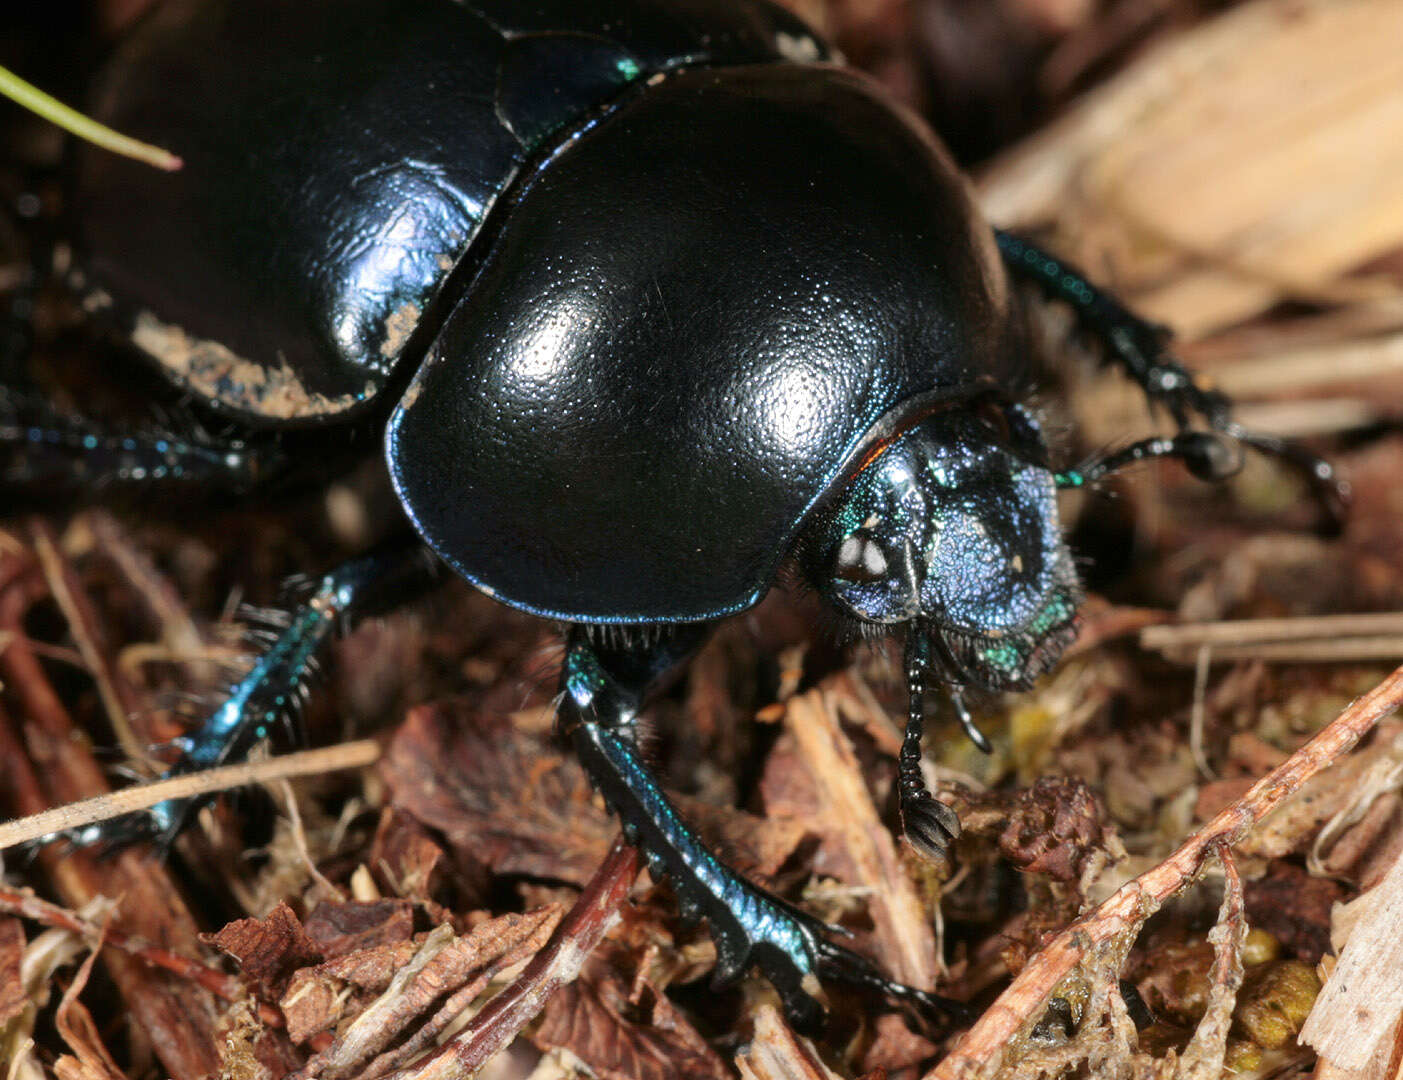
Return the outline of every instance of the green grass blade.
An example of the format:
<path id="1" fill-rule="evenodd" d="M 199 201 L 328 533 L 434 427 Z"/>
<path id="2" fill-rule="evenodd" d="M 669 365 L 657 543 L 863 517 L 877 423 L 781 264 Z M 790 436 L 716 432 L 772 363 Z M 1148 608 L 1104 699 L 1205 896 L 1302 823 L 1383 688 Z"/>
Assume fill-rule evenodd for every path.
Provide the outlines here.
<path id="1" fill-rule="evenodd" d="M 182 159 L 167 151 L 121 134 L 91 119 L 60 102 L 4 68 L 0 66 L 0 93 L 71 133 L 98 146 L 118 154 L 141 161 L 166 171 L 174 171 L 183 167 Z"/>

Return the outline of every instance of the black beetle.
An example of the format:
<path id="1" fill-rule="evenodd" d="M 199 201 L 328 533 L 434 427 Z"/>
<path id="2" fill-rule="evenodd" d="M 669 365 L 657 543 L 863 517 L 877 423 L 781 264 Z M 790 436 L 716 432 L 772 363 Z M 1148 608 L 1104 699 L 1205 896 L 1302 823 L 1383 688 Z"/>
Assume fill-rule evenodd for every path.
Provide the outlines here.
<path id="1" fill-rule="evenodd" d="M 1148 456 L 1180 456 L 1201 476 L 1223 476 L 1236 461 L 1217 431 L 1289 458 L 1334 491 L 1328 465 L 1236 427 L 1224 398 L 1202 390 L 1164 351 L 1164 337 L 1056 259 L 983 223 L 961 178 L 929 131 L 793 17 L 761 0 L 295 0 L 170 0 L 126 41 L 95 84 L 94 112 L 117 129 L 179 152 L 187 167 L 171 177 L 87 148 L 75 157 L 76 287 L 112 315 L 170 382 L 247 430 L 379 426 L 391 476 L 410 525 L 406 538 L 327 573 L 228 699 L 183 744 L 182 772 L 244 755 L 305 687 L 310 657 L 336 627 L 393 607 L 432 584 L 438 559 L 499 601 L 567 624 L 559 725 L 654 870 L 672 877 L 684 914 L 709 920 L 723 981 L 757 964 L 805 1027 L 822 1015 L 802 984 L 813 973 L 848 979 L 927 1006 L 941 999 L 885 980 L 861 957 L 826 940 L 823 924 L 741 879 L 703 846 L 658 787 L 632 736 L 648 694 L 695 652 L 717 620 L 755 605 L 787 560 L 850 622 L 905 631 L 911 707 L 900 771 L 903 826 L 916 847 L 938 859 L 959 822 L 920 782 L 919 755 L 925 691 L 938 678 L 966 720 L 959 689 L 1021 688 L 1054 663 L 1075 632 L 1079 580 L 1059 527 L 1056 492 Z M 1180 435 L 1141 442 L 1090 469 L 1057 471 L 1026 400 L 1036 378 L 1013 272 L 1068 303 L 1131 377 L 1175 417 Z M 277 442 L 118 435 L 53 416 L 4 427 L 11 483 L 181 482 L 244 489 L 287 468 Z M 188 803 L 163 803 L 124 832 L 168 843 L 189 814 Z M 104 830 L 68 836 L 75 843 L 114 838 Z"/>

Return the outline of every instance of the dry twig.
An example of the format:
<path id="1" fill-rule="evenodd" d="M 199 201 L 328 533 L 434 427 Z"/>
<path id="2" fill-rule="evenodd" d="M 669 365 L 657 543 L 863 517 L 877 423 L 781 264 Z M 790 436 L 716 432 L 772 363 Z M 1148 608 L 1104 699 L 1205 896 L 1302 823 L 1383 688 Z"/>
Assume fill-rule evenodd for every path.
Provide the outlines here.
<path id="1" fill-rule="evenodd" d="M 266 760 L 225 766 L 122 789 L 114 793 L 99 795 L 0 824 L 0 850 L 69 829 L 100 822 L 153 806 L 165 800 L 193 797 L 286 778 L 320 774 L 372 764 L 380 755 L 380 745 L 372 739 L 284 755 Z"/>
<path id="2" fill-rule="evenodd" d="M 1403 656 L 1403 613 L 1389 612 L 1292 618 L 1240 620 L 1190 624 L 1148 626 L 1140 632 L 1140 643 L 1143 648 L 1156 650 L 1175 663 L 1198 664 L 1203 648 L 1211 649 L 1211 660 L 1222 663 L 1242 659 L 1307 662 L 1355 661 Z"/>
<path id="3" fill-rule="evenodd" d="M 485 1006 L 459 1035 L 426 1060 L 411 1068 L 388 1074 L 388 1080 L 467 1080 L 514 1037 L 542 1008 L 556 988 L 575 979 L 589 954 L 618 919 L 618 910 L 631 888 L 639 870 L 639 855 L 619 840 L 545 946 L 535 956 L 515 982 Z"/>
<path id="4" fill-rule="evenodd" d="M 1339 717 L 1180 846 L 1168 859 L 1121 888 L 1101 905 L 1068 926 L 1030 962 L 941 1063 L 927 1075 L 927 1080 L 968 1080 L 995 1075 L 1006 1063 L 1008 1048 L 1017 1044 L 1018 1036 L 1040 1018 L 1044 1003 L 1056 988 L 1089 954 L 1137 932 L 1147 917 L 1196 877 L 1207 854 L 1215 847 L 1235 844 L 1257 823 L 1311 777 L 1345 753 L 1382 718 L 1403 704 L 1403 670 L 1400 666 L 1371 692 L 1354 701 Z"/>

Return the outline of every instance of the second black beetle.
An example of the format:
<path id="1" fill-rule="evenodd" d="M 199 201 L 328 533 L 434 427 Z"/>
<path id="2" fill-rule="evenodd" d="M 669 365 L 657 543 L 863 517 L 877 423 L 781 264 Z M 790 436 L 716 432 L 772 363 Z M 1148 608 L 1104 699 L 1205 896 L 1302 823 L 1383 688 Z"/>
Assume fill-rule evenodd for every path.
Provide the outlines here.
<path id="1" fill-rule="evenodd" d="M 305 688 L 311 657 L 337 627 L 396 606 L 431 585 L 440 561 L 500 601 L 566 624 L 559 726 L 651 865 L 673 879 L 684 914 L 709 920 L 724 980 L 758 964 L 802 1024 L 820 1015 L 802 984 L 811 973 L 844 978 L 932 1005 L 937 998 L 884 980 L 867 961 L 827 940 L 824 925 L 742 879 L 705 848 L 659 788 L 632 734 L 649 694 L 700 647 L 717 621 L 756 604 L 789 561 L 847 621 L 904 633 L 911 706 L 901 769 L 902 821 L 913 844 L 937 859 L 959 822 L 920 782 L 919 751 L 926 688 L 937 682 L 961 710 L 960 688 L 1021 688 L 1054 663 L 1073 636 L 1080 586 L 1058 522 L 1057 490 L 1146 455 L 1179 455 L 1204 476 L 1231 468 L 1224 443 L 1190 424 L 1240 436 L 1223 399 L 1202 392 L 1162 350 L 1162 336 L 1050 256 L 990 229 L 974 210 L 965 184 L 928 130 L 866 78 L 840 66 L 807 27 L 760 0 L 550 2 L 418 0 L 171 0 L 124 44 L 96 84 L 98 118 L 182 155 L 186 169 L 167 177 L 93 150 L 79 153 L 74 206 L 80 289 L 113 316 L 168 380 L 251 433 L 219 444 L 105 432 L 54 417 L 8 428 L 9 478 L 20 483 L 195 483 L 241 490 L 292 465 L 259 430 L 375 427 L 407 520 L 406 538 L 327 573 L 225 703 L 185 740 L 180 772 L 245 755 Z M 1091 472 L 1057 471 L 1026 401 L 1036 376 L 1011 270 L 1071 304 L 1118 364 L 1179 421 L 1180 436 L 1138 444 Z M 127 824 L 125 836 L 170 840 L 192 808 L 170 802 Z M 1300 458 L 1326 489 L 1334 483 L 1326 465 Z"/>

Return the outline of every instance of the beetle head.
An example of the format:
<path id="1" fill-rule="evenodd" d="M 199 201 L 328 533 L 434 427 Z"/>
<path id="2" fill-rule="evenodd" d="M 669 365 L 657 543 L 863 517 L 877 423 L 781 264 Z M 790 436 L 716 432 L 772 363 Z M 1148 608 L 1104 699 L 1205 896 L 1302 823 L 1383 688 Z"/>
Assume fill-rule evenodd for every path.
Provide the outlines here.
<path id="1" fill-rule="evenodd" d="M 868 626 L 911 624 L 908 632 L 927 634 L 954 681 L 993 690 L 1024 687 L 1053 664 L 1073 638 L 1081 588 L 1059 525 L 1055 476 L 1045 464 L 1045 448 L 1034 419 L 1023 408 L 985 402 L 937 413 L 921 421 L 874 455 L 847 486 L 815 545 L 808 547 L 807 573 L 836 609 Z"/>

